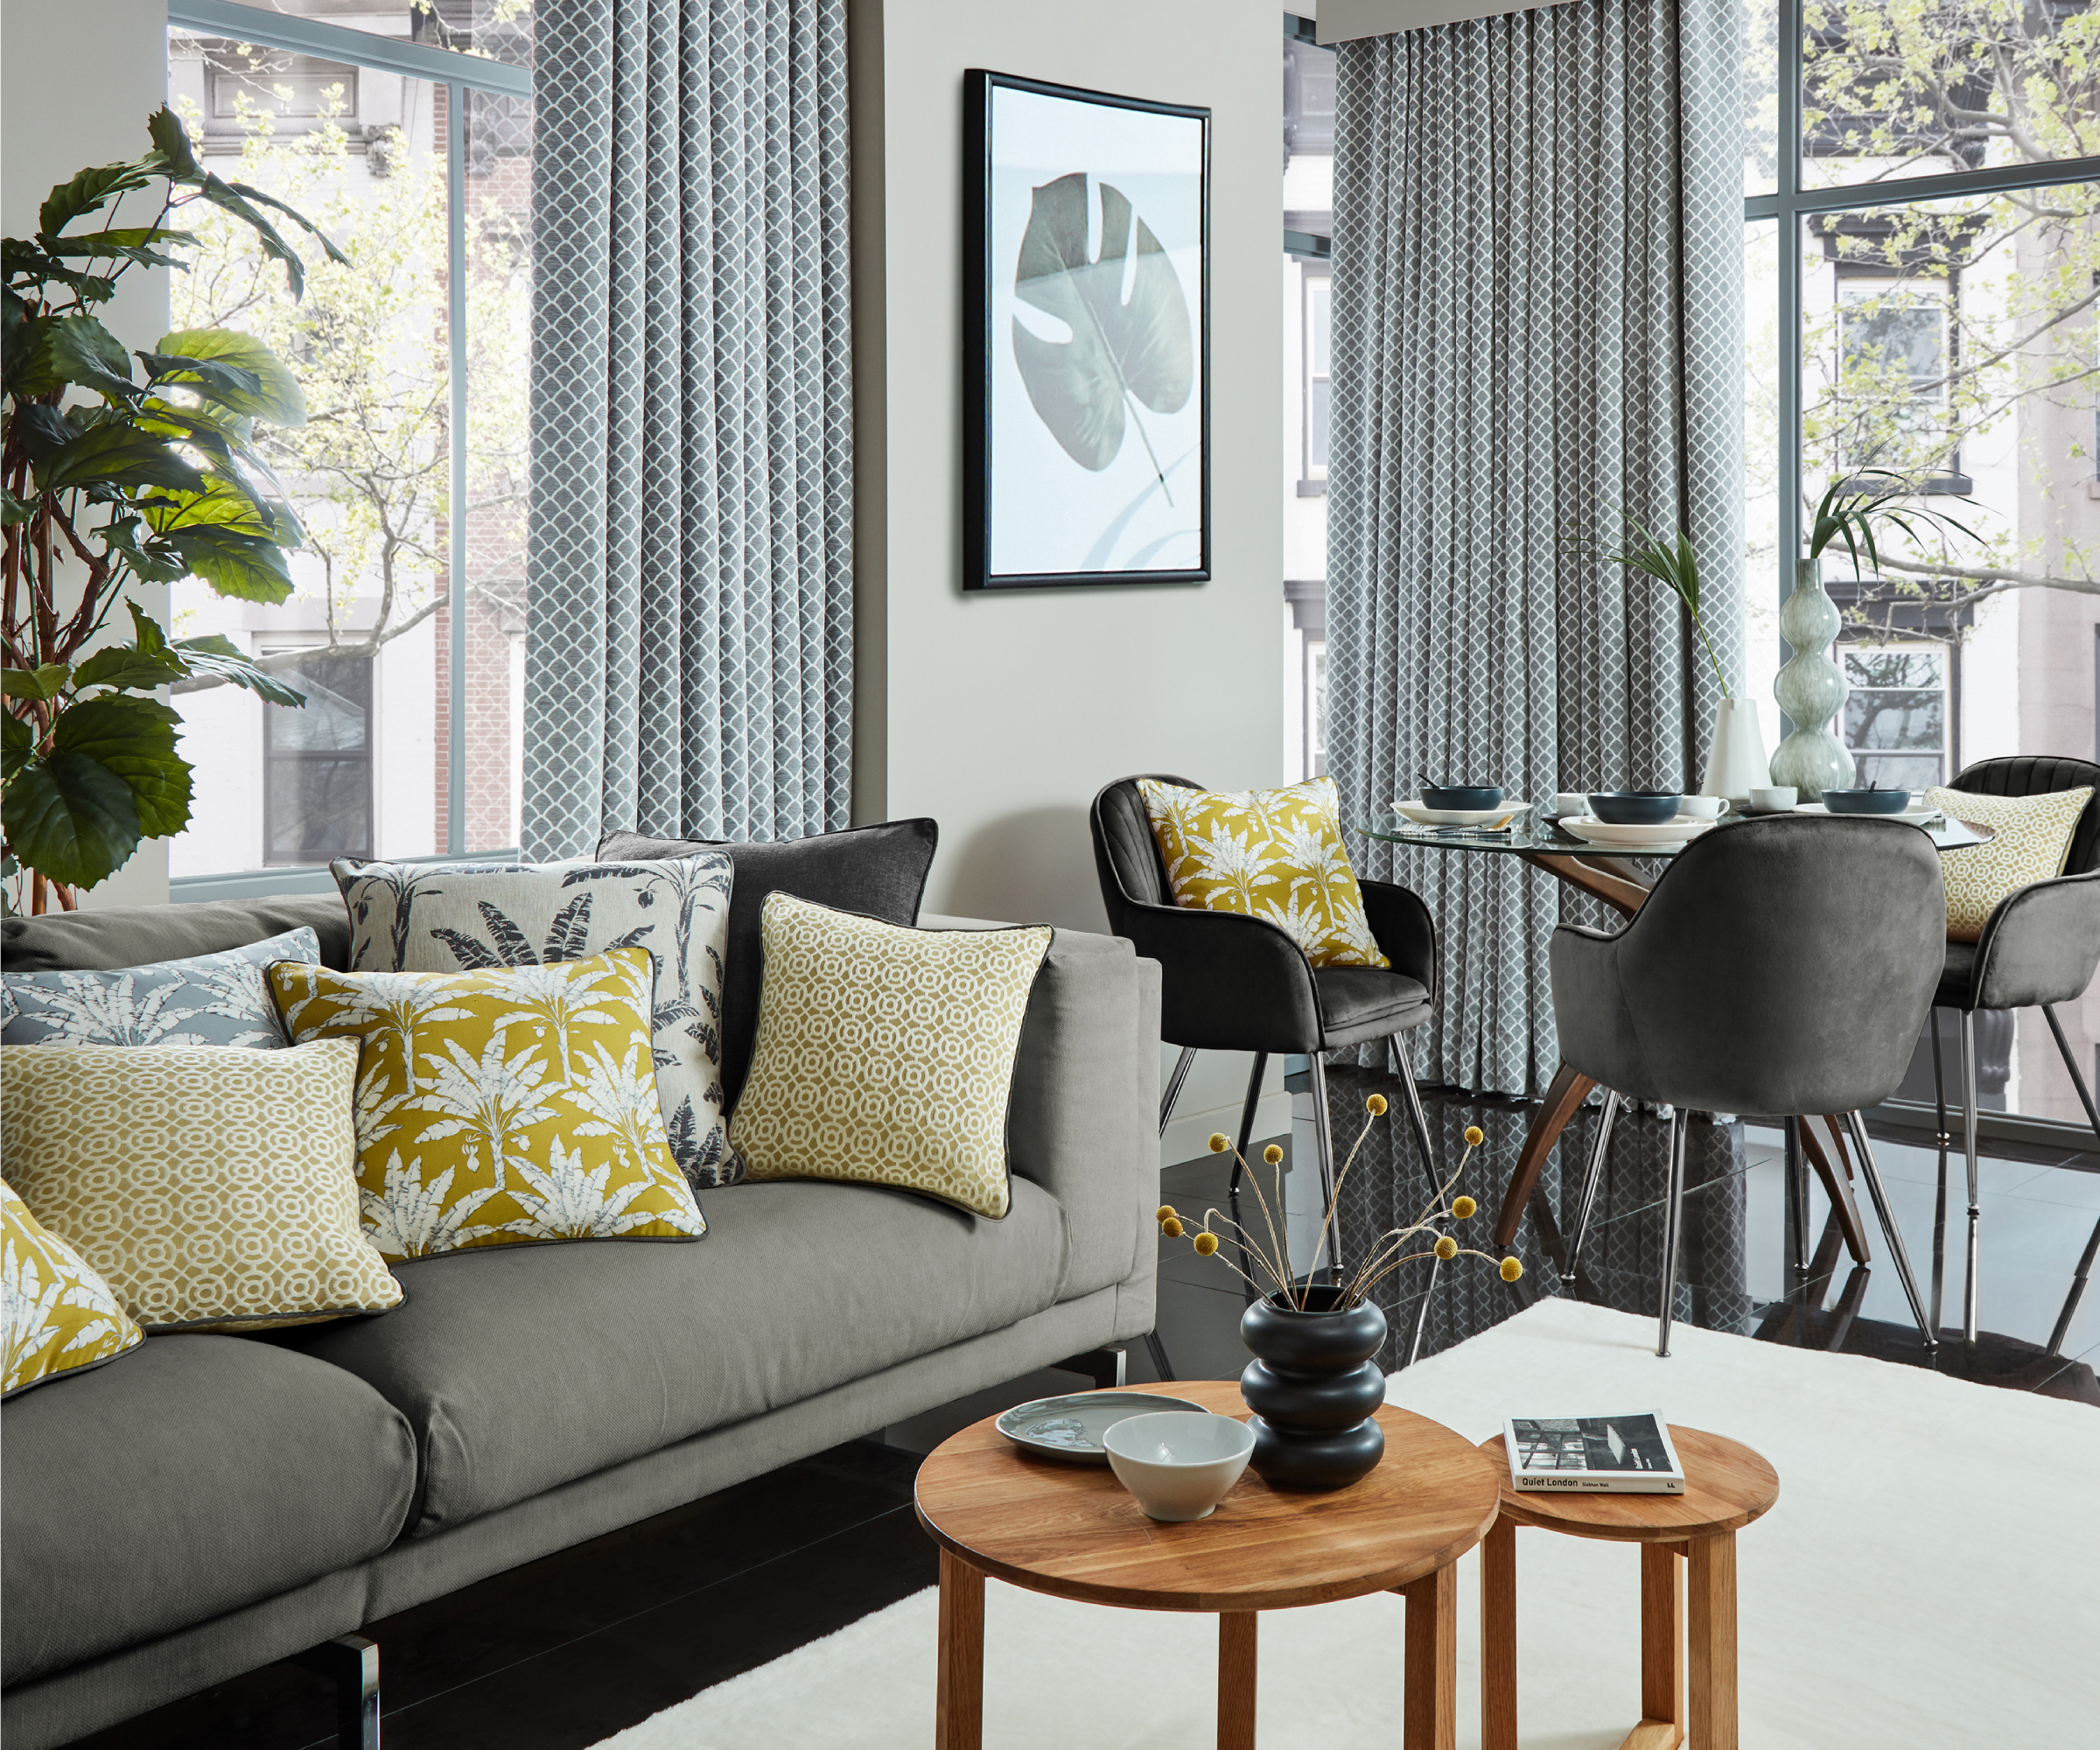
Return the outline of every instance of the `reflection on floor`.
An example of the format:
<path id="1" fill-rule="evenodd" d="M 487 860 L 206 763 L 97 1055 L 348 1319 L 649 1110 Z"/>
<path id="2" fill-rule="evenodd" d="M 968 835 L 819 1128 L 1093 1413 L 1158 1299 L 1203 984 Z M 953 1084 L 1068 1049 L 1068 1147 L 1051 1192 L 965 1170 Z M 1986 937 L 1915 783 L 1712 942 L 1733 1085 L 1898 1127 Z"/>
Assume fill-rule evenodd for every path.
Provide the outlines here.
<path id="1" fill-rule="evenodd" d="M 580 1750 L 622 1727 L 934 1582 L 937 1563 L 909 1505 L 917 1456 L 970 1420 L 1036 1396 L 1081 1388 L 1071 1375 L 1047 1369 L 750 1482 L 373 1626 L 381 1645 L 388 1750 Z M 1812 1195 L 1809 1232 L 1823 1240 L 1805 1281 L 1788 1282 L 1781 1136 L 1775 1130 L 1698 1118 L 1692 1124 L 1676 1317 L 1699 1326 L 1924 1366 L 1989 1383 L 2100 1404 L 2100 1288 L 2082 1306 L 2058 1360 L 2042 1354 L 2077 1258 L 2100 1210 L 2095 1158 L 2004 1150 L 1982 1162 L 1981 1341 L 1970 1351 L 1959 1341 L 1964 1166 L 1952 1159 L 1942 1315 L 1953 1326 L 1936 1355 L 1924 1351 L 1864 1197 L 1872 1264 L 1854 1270 L 1835 1237 L 1820 1189 Z M 1435 1353 L 1509 1316 L 1539 1295 L 1572 1292 L 1644 1315 L 1657 1310 L 1667 1120 L 1653 1112 L 1622 1113 L 1575 1285 L 1529 1215 L 1515 1246 L 1527 1274 L 1513 1287 L 1477 1258 L 1444 1266 L 1423 1320 L 1423 1353 Z M 279 1666 L 241 1678 L 84 1741 L 97 1750 L 318 1750 L 333 1743 L 331 1691 L 319 1678 Z M 1354 1142 L 1369 1093 L 1385 1093 L 1395 1110 L 1372 1126 L 1341 1197 L 1344 1256 L 1418 1214 L 1428 1189 L 1390 1079 L 1362 1071 L 1335 1071 L 1331 1081 L 1340 1152 Z M 1158 1326 L 1181 1377 L 1236 1378 L 1248 1357 L 1236 1332 L 1244 1298 L 1230 1270 L 1193 1254 L 1186 1240 L 1162 1242 Z M 1461 1236 L 1484 1250 L 1531 1110 L 1512 1102 L 1432 1092 L 1426 1100 L 1436 1145 L 1455 1166 L 1468 1124 L 1486 1133 L 1463 1185 L 1483 1206 Z M 1929 1293 L 1938 1160 L 1928 1138 L 1876 1135 L 1875 1150 L 1908 1251 Z M 1301 1096 L 1281 1186 L 1295 1268 L 1312 1264 L 1317 1218 L 1308 1099 Z M 1568 1232 L 1594 1109 L 1572 1124 L 1542 1183 L 1548 1214 Z M 1399 1367 L 1422 1304 L 1427 1270 L 1413 1265 L 1378 1294 L 1392 1330 L 1382 1364 Z M 1223 1203 L 1229 1163 L 1211 1156 L 1166 1172 L 1162 1194 L 1186 1211 Z M 1152 1378 L 1142 1346 L 1131 1347 L 1130 1378 Z"/>

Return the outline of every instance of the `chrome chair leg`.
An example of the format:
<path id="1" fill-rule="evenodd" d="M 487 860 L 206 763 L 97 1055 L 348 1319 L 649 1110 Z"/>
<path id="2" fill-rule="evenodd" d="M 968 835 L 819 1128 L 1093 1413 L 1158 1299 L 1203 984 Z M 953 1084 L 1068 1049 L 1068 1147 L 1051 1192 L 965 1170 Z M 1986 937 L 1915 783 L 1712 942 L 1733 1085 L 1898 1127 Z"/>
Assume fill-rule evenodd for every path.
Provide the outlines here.
<path id="1" fill-rule="evenodd" d="M 1574 1229 L 1568 1253 L 1567 1280 L 1572 1284 L 1578 1279 L 1580 1253 L 1592 1214 L 1606 1158 L 1610 1138 L 1620 1103 L 1620 1095 L 1606 1088 L 1582 1186 Z"/>
<path id="2" fill-rule="evenodd" d="M 1443 1179 L 1409 1053 L 1405 1046 L 1405 1035 L 1395 1034 L 1391 1039 L 1404 1097 L 1407 1106 L 1424 1172 L 1432 1193 L 1441 1188 Z"/>
<path id="3" fill-rule="evenodd" d="M 1807 1232 L 1809 1215 L 1809 1171 L 1802 1136 L 1802 1120 L 1797 1114 L 1783 1119 L 1785 1190 L 1785 1243 L 1796 1280 L 1793 1286 L 1797 1289 L 1806 1277 L 1809 1256 Z"/>
<path id="4" fill-rule="evenodd" d="M 1876 1164 L 1862 1114 L 1854 1111 L 1845 1115 L 1852 1139 L 1860 1158 L 1860 1167 L 1899 1278 L 1919 1327 L 1925 1348 L 1937 1348 L 1937 1328 L 1930 1322 Z"/>
<path id="5" fill-rule="evenodd" d="M 1257 1051 L 1254 1055 L 1253 1064 L 1243 1105 L 1235 1160 L 1228 1193 L 1228 1196 L 1237 1195 L 1256 1119 L 1268 1060 L 1268 1054 Z"/>
<path id="6" fill-rule="evenodd" d="M 1324 1054 L 1316 1051 L 1308 1055 L 1309 1078 L 1312 1097 L 1316 1152 L 1322 1192 L 1322 1212 L 1334 1208 L 1335 1194 L 1335 1170 Z M 1340 1283 L 1341 1269 L 1340 1218 L 1339 1210 L 1334 1210 L 1334 1219 L 1326 1223 L 1326 1252 L 1331 1281 Z M 1308 1277 L 1320 1267 L 1317 1256 L 1308 1263 Z"/>
<path id="7" fill-rule="evenodd" d="M 2100 1222 L 2096 1222 L 2076 1266 L 2069 1292 L 2054 1326 L 2046 1353 L 2052 1357 L 2060 1355 L 2083 1294 L 2096 1255 L 2100 1255 Z M 2100 1111 L 2096 1111 L 2093 1096 L 2070 1049 L 2053 1005 L 2043 1004 L 2043 1012 L 2096 1137 L 2100 1137 Z"/>
<path id="8" fill-rule="evenodd" d="M 1668 1358 L 1670 1336 L 1674 1318 L 1675 1294 L 1683 1219 L 1687 1145 L 1688 1114 L 1684 1107 L 1673 1107 L 1670 1136 L 1670 1160 L 1657 1353 L 1658 1357 Z"/>
<path id="9" fill-rule="evenodd" d="M 1978 1275 L 1980 1225 L 1975 1025 L 1974 1012 L 1961 1012 L 1960 1064 L 1964 1110 L 1968 1204 L 1964 1283 L 1964 1332 L 1965 1344 L 1974 1345 L 1978 1334 L 1979 1283 Z"/>
<path id="10" fill-rule="evenodd" d="M 1941 1010 L 1936 1007 L 1929 1012 L 1928 1024 L 1930 1031 L 1937 1126 L 1936 1136 L 1942 1154 L 1952 1138 L 1948 1130 L 1941 1037 L 1937 1018 Z"/>
<path id="11" fill-rule="evenodd" d="M 1163 1135 L 1171 1119 L 1174 1108 L 1197 1055 L 1195 1047 L 1183 1047 L 1164 1089 L 1158 1112 L 1158 1131 Z"/>

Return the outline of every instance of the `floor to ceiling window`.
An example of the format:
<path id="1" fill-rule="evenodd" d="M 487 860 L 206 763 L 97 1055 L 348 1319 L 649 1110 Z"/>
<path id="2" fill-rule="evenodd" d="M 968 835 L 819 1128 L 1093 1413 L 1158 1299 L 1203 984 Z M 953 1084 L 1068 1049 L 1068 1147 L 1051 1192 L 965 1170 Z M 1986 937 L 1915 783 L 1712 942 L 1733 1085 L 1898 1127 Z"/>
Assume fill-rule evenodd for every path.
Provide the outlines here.
<path id="1" fill-rule="evenodd" d="M 1316 46 L 1313 20 L 1286 13 L 1284 22 L 1283 253 L 1284 321 L 1283 442 L 1284 674 L 1284 776 L 1291 781 L 1325 774 L 1326 454 L 1329 380 L 1329 312 L 1335 106 L 1335 52 Z"/>
<path id="2" fill-rule="evenodd" d="M 523 660 L 531 136 L 530 0 L 416 0 L 388 10 L 349 0 L 281 0 L 270 10 L 220 0 L 171 0 L 169 94 L 208 168 L 284 200 L 320 223 L 351 258 L 347 267 L 312 261 L 302 299 L 241 228 L 206 218 L 193 271 L 173 276 L 172 326 L 225 326 L 257 333 L 298 370 L 308 406 L 305 426 L 263 434 L 307 539 L 292 561 L 295 594 L 278 606 L 230 602 L 191 582 L 175 585 L 172 612 L 182 634 L 225 633 L 308 694 L 303 710 L 266 706 L 242 690 L 211 687 L 177 694 L 189 755 L 205 772 L 191 826 L 170 847 L 177 895 L 198 898 L 248 872 L 312 869 L 334 855 L 410 857 L 503 849 L 517 844 Z"/>
<path id="3" fill-rule="evenodd" d="M 1845 618 L 1838 655 L 1852 692 L 1834 725 L 1869 780 L 1922 788 L 1983 757 L 2019 752 L 2095 755 L 2100 688 L 2100 488 L 2095 445 L 2100 404 L 2100 9 L 2084 0 L 1752 0 L 1747 52 L 1746 258 L 1750 261 L 1752 626 L 1765 700 L 1779 659 L 1776 613 L 1805 514 L 1830 482 L 1880 468 L 1902 477 L 1902 498 L 1954 517 L 1973 533 L 1922 546 L 1897 539 L 1862 576 L 1841 559 L 1824 579 Z M 2082 1115 L 2038 1014 L 1995 1018 L 1980 1038 L 1983 1103 L 2034 1116 L 2075 1121 Z M 2100 1041 L 2100 996 L 2060 1011 L 2082 1058 Z M 1904 1093 L 1931 1098 L 1929 1058 L 1922 1052 Z"/>

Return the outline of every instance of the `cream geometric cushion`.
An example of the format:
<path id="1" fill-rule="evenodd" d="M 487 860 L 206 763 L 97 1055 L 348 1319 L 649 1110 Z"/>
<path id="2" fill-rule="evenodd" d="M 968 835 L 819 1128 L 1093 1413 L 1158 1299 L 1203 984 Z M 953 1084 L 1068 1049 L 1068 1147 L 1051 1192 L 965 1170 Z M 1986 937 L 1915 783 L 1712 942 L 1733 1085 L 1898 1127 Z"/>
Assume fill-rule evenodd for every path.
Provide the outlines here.
<path id="1" fill-rule="evenodd" d="M 0 1181 L 0 1397 L 10 1396 L 34 1385 L 90 1369 L 120 1355 L 144 1340 L 144 1334 L 117 1303 L 108 1285 L 66 1243 L 40 1226 L 12 1188 Z"/>
<path id="2" fill-rule="evenodd" d="M 2062 873 L 2078 821 L 2094 792 L 2089 786 L 2065 791 L 2017 797 L 1969 793 L 1945 787 L 1933 787 L 1925 793 L 1927 805 L 1942 809 L 1949 818 L 1993 829 L 1995 836 L 1987 843 L 1942 857 L 1950 940 L 1977 941 L 1994 908 L 2018 890 Z"/>
<path id="3" fill-rule="evenodd" d="M 276 1050 L 230 1046 L 0 1046 L 0 1111 L 9 1180 L 38 1222 L 74 1248 L 148 1332 L 257 1330 L 382 1311 L 399 1304 L 402 1291 L 358 1228 L 352 1105 L 358 1059 L 354 1045 L 333 1042 Z"/>
<path id="4" fill-rule="evenodd" d="M 1004 1217 L 1011 1203 L 1005 1129 L 1012 1070 L 1030 991 L 1054 936 L 1048 926 L 985 930 L 922 930 L 884 923 L 773 892 L 760 914 L 765 966 L 752 1068 L 730 1124 L 730 1137 L 750 1180 L 809 1178 L 881 1185 L 914 1191 L 990 1218 Z"/>

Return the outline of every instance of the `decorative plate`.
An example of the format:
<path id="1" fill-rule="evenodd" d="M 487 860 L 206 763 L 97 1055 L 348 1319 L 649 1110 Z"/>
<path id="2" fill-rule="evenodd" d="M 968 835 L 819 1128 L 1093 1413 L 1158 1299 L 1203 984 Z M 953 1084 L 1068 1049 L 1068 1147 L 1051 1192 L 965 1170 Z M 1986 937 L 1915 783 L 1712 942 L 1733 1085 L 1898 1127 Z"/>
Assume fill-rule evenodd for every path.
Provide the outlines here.
<path id="1" fill-rule="evenodd" d="M 1870 818 L 1900 821 L 1916 825 L 1943 823 L 1945 817 L 1942 808 L 1914 805 L 1898 813 L 1881 816 L 1841 816 L 1842 818 Z M 1819 802 L 1799 803 L 1791 812 L 1811 815 L 1828 815 L 1831 812 L 1825 805 Z"/>
<path id="2" fill-rule="evenodd" d="M 1142 1393 L 1096 1391 L 1045 1398 L 1019 1405 L 1002 1414 L 995 1424 L 999 1432 L 1025 1449 L 1043 1457 L 1080 1464 L 1106 1465 L 1108 1460 L 1100 1438 L 1109 1427 L 1130 1416 L 1166 1410 L 1204 1411 L 1205 1406 L 1184 1399 Z"/>
<path id="3" fill-rule="evenodd" d="M 1496 830 L 1529 809 L 1529 803 L 1521 801 L 1513 802 L 1508 801 L 1488 810 L 1446 810 L 1429 808 L 1418 799 L 1396 801 L 1391 806 L 1403 816 L 1419 825 Z"/>
<path id="4" fill-rule="evenodd" d="M 1626 825 L 1606 822 L 1589 816 L 1562 819 L 1558 823 L 1562 828 L 1589 843 L 1620 847 L 1677 848 L 1720 822 L 1681 814 L 1670 821 L 1651 824 Z"/>

